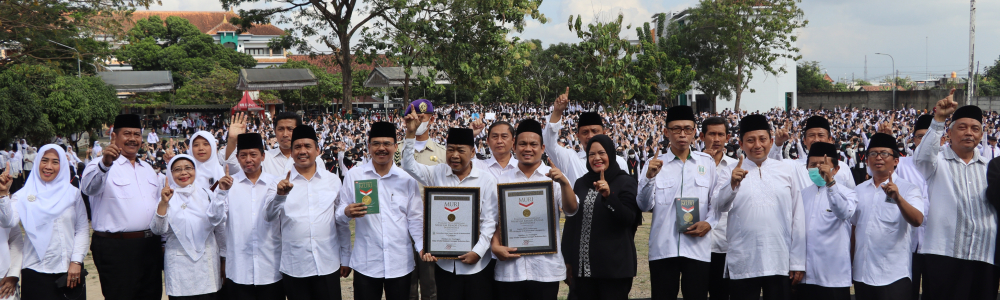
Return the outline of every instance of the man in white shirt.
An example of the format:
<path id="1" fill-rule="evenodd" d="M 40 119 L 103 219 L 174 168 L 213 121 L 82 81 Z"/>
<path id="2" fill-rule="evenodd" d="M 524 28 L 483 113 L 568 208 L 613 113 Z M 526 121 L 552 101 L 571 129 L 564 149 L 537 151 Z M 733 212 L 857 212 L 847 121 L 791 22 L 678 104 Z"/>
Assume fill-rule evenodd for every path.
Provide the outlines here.
<path id="1" fill-rule="evenodd" d="M 155 129 L 151 129 L 151 130 L 147 135 L 146 143 L 154 145 L 157 144 L 159 141 L 158 135 L 156 133 Z"/>
<path id="2" fill-rule="evenodd" d="M 984 129 L 982 125 L 982 110 L 975 106 L 964 106 L 960 108 L 953 98 L 954 88 L 950 94 L 935 105 L 934 118 L 924 139 L 928 141 L 935 141 L 945 133 L 945 121 L 951 116 L 952 122 L 947 133 L 949 138 L 948 148 L 933 142 L 919 144 L 915 153 L 915 164 L 927 182 L 931 214 L 929 214 L 924 237 L 924 244 L 918 252 L 925 254 L 925 281 L 933 283 L 924 286 L 924 299 L 932 300 L 943 299 L 996 299 L 997 295 L 999 275 L 995 270 L 994 252 L 997 229 L 997 216 L 995 210 L 985 197 L 987 161 L 976 149 L 981 140 Z"/>
<path id="3" fill-rule="evenodd" d="M 707 144 L 703 151 L 714 159 L 716 170 L 716 176 L 721 180 L 728 179 L 737 164 L 737 160 L 726 155 L 726 144 L 731 138 L 728 123 L 723 117 L 711 117 L 702 121 L 701 138 Z M 728 213 L 715 209 L 717 220 L 710 233 L 712 240 L 709 282 L 709 295 L 717 298 L 728 299 L 729 295 L 728 286 L 729 279 L 724 276 L 726 254 L 728 247 L 726 236 Z M 729 188 L 725 183 L 716 185 L 716 189 Z"/>
<path id="4" fill-rule="evenodd" d="M 796 299 L 837 300 L 850 300 L 851 272 L 851 225 L 849 221 L 858 205 L 855 192 L 836 181 L 835 174 L 848 169 L 841 169 L 838 163 L 838 151 L 835 145 L 823 142 L 814 142 L 808 153 L 808 172 L 811 182 L 802 189 L 802 198 L 806 221 L 806 271 L 802 284 L 797 285 L 794 292 Z"/>
<path id="5" fill-rule="evenodd" d="M 501 300 L 556 300 L 560 282 L 566 278 L 566 266 L 564 262 L 561 248 L 552 254 L 527 255 L 523 256 L 516 254 L 518 248 L 505 246 L 500 234 L 493 234 L 491 251 L 498 257 L 494 278 L 497 282 L 496 292 Z M 562 211 L 568 216 L 573 216 L 578 208 L 579 201 L 569 184 L 569 180 L 556 168 L 551 168 L 541 163 L 541 157 L 545 148 L 542 138 L 542 128 L 540 123 L 530 118 L 520 122 L 515 137 L 515 152 L 519 159 L 515 171 L 504 173 L 499 183 L 518 183 L 553 180 L 553 205 L 555 214 L 549 217 L 558 220 Z M 558 242 L 560 230 L 557 221 L 554 230 Z M 496 231 L 502 230 L 502 224 L 498 223 Z"/>
<path id="6" fill-rule="evenodd" d="M 558 145 L 558 140 L 563 126 L 561 118 L 569 102 L 568 97 L 569 88 L 555 100 L 549 122 L 543 132 L 543 139 L 546 143 L 546 153 L 551 161 L 568 177 L 571 183 L 575 184 L 576 179 L 588 172 L 586 168 L 586 151 L 574 151 Z M 576 137 L 580 145 L 588 145 L 590 138 L 597 135 L 606 134 L 603 117 L 597 112 L 584 112 L 579 115 L 576 131 Z M 627 162 L 620 156 L 615 156 L 619 166 L 627 166 Z"/>
<path id="7" fill-rule="evenodd" d="M 741 119 L 740 126 L 740 147 L 746 155 L 746 162 L 743 157 L 731 173 L 729 188 L 722 188 L 716 205 L 723 211 L 728 211 L 727 240 L 730 246 L 727 255 L 727 276 L 731 279 L 729 283 L 730 299 L 759 299 L 762 289 L 764 299 L 790 299 L 790 288 L 805 276 L 805 224 L 802 200 L 798 166 L 768 158 L 768 153 L 771 149 L 771 130 L 767 119 L 763 115 L 752 114 Z"/>
<path id="8" fill-rule="evenodd" d="M 924 271 L 924 255 L 919 253 L 919 249 L 923 246 L 925 226 L 919 227 L 911 227 L 911 244 L 910 251 L 912 255 L 911 292 L 911 300 L 919 300 L 922 275 Z M 930 204 L 928 201 L 927 183 L 923 176 L 915 165 L 913 156 L 899 157 L 899 162 L 893 174 L 904 180 L 917 186 L 921 193 L 921 197 L 923 206 L 920 210 L 924 213 L 925 219 L 929 211 Z M 915 147 L 919 147 L 930 126 L 933 119 L 933 115 L 921 115 L 916 120 L 913 126 L 913 131 L 912 140 Z M 943 143 L 943 140 L 939 140 L 934 142 Z"/>
<path id="9" fill-rule="evenodd" d="M 515 141 L 514 136 L 515 129 L 510 123 L 503 121 L 498 121 L 491 124 L 488 130 L 487 137 L 487 143 L 490 148 L 492 154 L 490 158 L 483 160 L 475 159 L 473 162 L 475 168 L 487 171 L 497 179 L 499 180 L 505 172 L 512 172 L 518 169 L 518 160 L 511 154 L 511 150 L 514 146 Z"/>
<path id="10" fill-rule="evenodd" d="M 864 182 L 857 187 L 857 209 L 851 219 L 851 223 L 856 226 L 853 276 L 856 298 L 863 299 L 907 300 L 911 298 L 911 228 L 920 226 L 924 220 L 923 205 L 920 188 L 895 174 L 900 154 L 893 136 L 883 133 L 877 133 L 871 136 L 868 148 L 867 164 L 873 178 Z"/>
<path id="11" fill-rule="evenodd" d="M 653 299 L 676 299 L 680 287 L 685 299 L 707 299 L 709 284 L 712 238 L 707 235 L 716 221 L 717 214 L 712 207 L 712 198 L 715 194 L 717 177 L 713 157 L 702 152 L 692 152 L 690 146 L 696 134 L 695 116 L 690 106 L 675 106 L 668 109 L 664 133 L 671 142 L 667 153 L 651 160 L 640 176 L 638 186 L 641 190 L 637 196 L 638 207 L 643 211 L 653 211 L 653 218 L 649 241 L 649 265 Z"/>
<path id="12" fill-rule="evenodd" d="M 274 132 L 278 141 L 278 147 L 266 151 L 262 165 L 263 171 L 280 178 L 285 175 L 290 171 L 293 165 L 292 160 L 292 131 L 298 126 L 302 125 L 301 119 L 297 114 L 289 112 L 280 112 L 273 118 Z M 242 113 L 231 116 L 228 137 L 230 139 L 235 139 L 239 135 L 246 132 L 247 120 L 247 116 Z M 235 153 L 236 146 L 231 143 L 227 143 L 226 150 L 227 164 L 235 168 L 238 165 Z M 315 163 L 320 166 L 325 166 L 320 156 L 316 156 Z"/>
<path id="13" fill-rule="evenodd" d="M 157 206 L 162 182 L 149 164 L 141 161 L 137 154 L 142 141 L 141 121 L 138 115 L 129 114 L 116 116 L 110 144 L 103 150 L 102 159 L 92 161 L 86 166 L 81 183 L 81 192 L 89 197 L 92 211 L 93 240 L 91 246 L 95 264 L 98 270 L 105 299 L 160 299 L 162 291 L 162 281 L 163 255 L 160 236 L 154 235 L 150 230 L 150 222 Z"/>
<path id="14" fill-rule="evenodd" d="M 396 124 L 385 122 L 377 122 L 372 124 L 368 137 L 368 148 L 372 160 L 352 169 L 345 175 L 336 210 L 338 220 L 346 225 L 352 218 L 355 222 L 355 236 L 353 249 L 350 254 L 349 266 L 354 270 L 354 300 L 380 300 L 384 291 L 386 300 L 405 300 L 409 298 L 411 275 L 415 267 L 412 252 L 415 244 L 417 249 L 423 249 L 423 207 L 417 181 L 393 163 L 396 145 Z M 377 209 L 371 214 L 367 213 L 373 197 L 377 200 Z"/>
<path id="15" fill-rule="evenodd" d="M 278 269 L 281 250 L 280 226 L 277 220 L 267 221 L 264 217 L 264 204 L 271 201 L 276 197 L 278 177 L 262 171 L 261 164 L 265 158 L 264 146 L 259 133 L 243 133 L 229 143 L 237 143 L 237 157 L 242 171 L 232 175 L 232 187 L 226 188 L 220 183 L 216 201 L 212 202 L 207 214 L 214 224 L 222 223 L 226 225 L 225 246 L 225 256 L 228 262 L 225 266 L 225 289 L 227 293 L 227 299 L 276 300 L 284 299 L 285 295 L 281 280 L 282 276 Z"/>
<path id="16" fill-rule="evenodd" d="M 805 149 L 800 149 L 800 154 L 798 159 L 793 160 L 804 168 L 807 161 L 806 154 L 813 143 L 818 142 L 834 143 L 829 121 L 825 118 L 819 115 L 810 117 L 805 121 L 802 142 Z M 782 156 L 779 148 L 790 136 L 787 128 L 779 130 L 775 135 L 775 143 L 770 151 L 769 158 L 778 160 L 782 160 Z M 854 189 L 856 185 L 852 172 L 838 172 L 835 179 L 849 189 Z M 850 166 L 842 161 L 837 162 L 842 170 L 850 170 Z M 802 175 L 800 178 L 802 187 L 807 185 L 810 179 Z M 799 173 L 800 175 L 806 173 Z"/>
<path id="17" fill-rule="evenodd" d="M 340 277 L 347 277 L 352 270 L 347 266 L 349 259 L 350 235 L 349 224 L 336 218 L 336 202 L 341 186 L 340 178 L 325 170 L 314 162 L 319 154 L 318 140 L 313 128 L 309 126 L 299 126 L 294 128 L 291 136 L 292 146 L 293 167 L 278 184 L 276 197 L 265 205 L 266 221 L 280 220 L 281 249 L 280 268 L 284 289 L 289 300 L 341 299 Z"/>
<path id="18" fill-rule="evenodd" d="M 430 166 L 417 163 L 413 155 L 415 139 L 415 133 L 420 125 L 420 117 L 414 112 L 405 116 L 406 132 L 402 157 L 402 168 L 424 186 L 443 186 L 478 187 L 480 191 L 480 210 L 479 214 L 480 224 L 479 237 L 471 251 L 454 259 L 440 260 L 421 249 L 421 260 L 438 262 L 434 273 L 438 299 L 445 300 L 460 299 L 480 299 L 487 295 L 492 295 L 493 277 L 495 264 L 488 252 L 491 240 L 495 230 L 497 205 L 496 182 L 492 175 L 473 167 L 474 141 L 472 129 L 450 128 L 447 139 L 445 164 Z"/>

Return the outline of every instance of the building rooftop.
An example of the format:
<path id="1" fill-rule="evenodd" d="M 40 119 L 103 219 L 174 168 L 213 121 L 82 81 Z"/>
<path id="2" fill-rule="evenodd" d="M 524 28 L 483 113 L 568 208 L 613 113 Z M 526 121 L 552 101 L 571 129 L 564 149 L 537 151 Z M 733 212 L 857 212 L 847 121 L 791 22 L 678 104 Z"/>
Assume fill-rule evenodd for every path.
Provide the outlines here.
<path id="1" fill-rule="evenodd" d="M 215 34 L 219 31 L 238 31 L 238 27 L 228 22 L 228 20 L 239 15 L 232 11 L 134 11 L 131 16 L 131 20 L 135 21 L 148 18 L 155 15 L 163 19 L 171 16 L 175 16 L 186 19 L 203 33 L 210 34 Z M 249 29 L 243 34 L 262 35 L 280 35 L 285 34 L 283 30 L 271 24 L 258 24 Z M 134 22 L 125 22 L 125 31 L 129 30 L 134 26 Z"/>

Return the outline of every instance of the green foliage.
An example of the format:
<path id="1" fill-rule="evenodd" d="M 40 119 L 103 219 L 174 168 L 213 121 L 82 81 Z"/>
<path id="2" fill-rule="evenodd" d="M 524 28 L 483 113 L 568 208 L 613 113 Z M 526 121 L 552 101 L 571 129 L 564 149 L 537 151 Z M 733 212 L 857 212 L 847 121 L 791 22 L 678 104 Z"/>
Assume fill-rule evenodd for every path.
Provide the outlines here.
<path id="1" fill-rule="evenodd" d="M 975 93 L 980 96 L 1000 96 L 1000 58 L 994 62 L 994 65 L 985 67 L 984 72 L 976 77 Z"/>
<path id="2" fill-rule="evenodd" d="M 779 59 L 797 60 L 801 58 L 795 45 L 797 38 L 794 34 L 798 28 L 804 27 L 807 23 L 803 18 L 803 11 L 796 5 L 801 0 L 770 0 L 765 2 L 736 0 L 701 0 L 698 7 L 690 9 L 682 27 L 689 27 L 680 31 L 681 37 L 676 42 L 690 45 L 693 40 L 697 49 L 685 51 L 702 58 L 708 55 L 716 55 L 717 66 L 703 70 L 704 66 L 696 62 L 696 69 L 700 73 L 718 72 L 707 76 L 719 86 L 710 89 L 731 89 L 736 102 L 734 108 L 739 111 L 742 92 L 746 91 L 755 92 L 747 86 L 753 77 L 752 70 L 762 70 L 774 76 L 789 72 L 777 63 Z M 729 72 L 733 75 L 724 75 Z"/>
<path id="3" fill-rule="evenodd" d="M 572 46 L 580 55 L 574 55 L 571 61 L 567 61 L 567 70 L 573 70 L 568 74 L 573 80 L 570 97 L 576 100 L 574 91 L 587 93 L 591 91 L 601 99 L 597 100 L 614 108 L 622 107 L 625 101 L 631 99 L 644 86 L 630 68 L 633 55 L 639 51 L 638 46 L 632 45 L 627 39 L 620 37 L 623 17 L 620 13 L 615 21 L 605 23 L 601 22 L 592 23 L 584 27 L 579 16 L 575 18 L 571 16 L 568 23 L 572 24 L 570 30 L 576 33 L 583 41 Z M 626 26 L 627 30 L 632 26 Z"/>
<path id="4" fill-rule="evenodd" d="M 834 90 L 834 85 L 825 79 L 819 62 L 815 61 L 808 61 L 806 62 L 801 62 L 796 66 L 797 78 L 797 92 L 800 93 L 823 92 L 829 92 Z M 846 85 L 844 87 L 846 90 Z"/>
<path id="5" fill-rule="evenodd" d="M 242 91 L 235 89 L 239 79 L 239 76 L 237 72 L 215 65 L 211 72 L 202 76 L 193 76 L 191 71 L 181 72 L 180 75 L 191 78 L 187 83 L 177 90 L 172 103 L 176 105 L 230 104 L 234 105 L 242 98 Z"/>
<path id="6" fill-rule="evenodd" d="M 146 19 L 137 21 L 135 26 L 128 33 L 129 44 L 123 45 L 116 53 L 119 60 L 127 62 L 137 71 L 152 70 L 171 70 L 176 84 L 180 90 L 189 80 L 196 80 L 200 77 L 212 76 L 217 67 L 235 72 L 242 68 L 253 68 L 257 61 L 250 55 L 229 49 L 218 43 L 209 35 L 201 33 L 197 28 L 184 18 L 172 16 L 163 21 L 157 15 Z"/>
<path id="7" fill-rule="evenodd" d="M 99 128 L 101 124 L 110 123 L 121 110 L 121 102 L 117 99 L 115 90 L 97 77 L 88 76 L 82 77 L 60 75 L 56 69 L 42 65 L 18 64 L 0 72 L 0 114 L 0 141 L 7 141 L 16 137 L 24 137 L 37 144 L 46 142 L 54 135 L 68 135 L 94 128 Z"/>
<path id="8" fill-rule="evenodd" d="M 685 92 L 691 89 L 691 83 L 696 75 L 693 67 L 687 59 L 671 54 L 669 40 L 661 36 L 666 29 L 667 17 L 663 12 L 654 16 L 655 28 L 651 28 L 650 23 L 646 22 L 642 28 L 637 28 L 637 35 L 640 41 L 641 52 L 636 55 L 633 72 L 643 86 L 637 92 L 637 98 L 650 102 L 661 99 L 674 99 Z"/>

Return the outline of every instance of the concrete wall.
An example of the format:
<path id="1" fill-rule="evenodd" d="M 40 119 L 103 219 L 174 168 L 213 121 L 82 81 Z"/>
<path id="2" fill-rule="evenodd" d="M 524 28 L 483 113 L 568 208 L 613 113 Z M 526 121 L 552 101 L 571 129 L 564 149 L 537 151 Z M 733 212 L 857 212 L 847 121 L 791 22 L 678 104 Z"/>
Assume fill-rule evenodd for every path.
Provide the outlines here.
<path id="1" fill-rule="evenodd" d="M 811 109 L 843 107 L 847 106 L 886 110 L 892 108 L 892 91 L 880 91 L 876 92 L 839 92 L 805 93 L 798 94 L 798 108 Z M 936 90 L 902 91 L 896 91 L 896 108 L 932 109 L 937 101 L 947 96 L 948 90 L 940 89 Z M 964 90 L 956 90 L 955 101 L 962 105 L 967 104 Z M 995 110 L 1000 108 L 1000 98 L 995 101 Z M 985 103 L 980 103 L 981 108 Z"/>
<path id="2" fill-rule="evenodd" d="M 976 105 L 985 111 L 1000 111 L 1000 97 L 991 97 L 979 96 L 977 97 L 973 97 L 969 104 Z"/>

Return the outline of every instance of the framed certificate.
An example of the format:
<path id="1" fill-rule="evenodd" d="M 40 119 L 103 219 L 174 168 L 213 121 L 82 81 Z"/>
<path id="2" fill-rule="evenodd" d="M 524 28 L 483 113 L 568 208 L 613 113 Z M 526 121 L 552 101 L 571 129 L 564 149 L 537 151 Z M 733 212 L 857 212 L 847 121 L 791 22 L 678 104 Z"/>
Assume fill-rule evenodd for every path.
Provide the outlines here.
<path id="1" fill-rule="evenodd" d="M 505 184 L 498 184 L 498 192 L 499 220 L 502 228 L 501 235 L 501 244 L 518 249 L 512 253 L 523 255 L 540 254 L 551 254 L 557 252 L 556 219 L 556 210 L 553 200 L 553 181 L 540 181 Z"/>
<path id="2" fill-rule="evenodd" d="M 439 259 L 454 259 L 471 251 L 479 239 L 480 211 L 480 189 L 476 187 L 438 187 L 426 186 L 424 190 L 425 209 L 424 222 L 424 252 L 429 253 Z"/>

